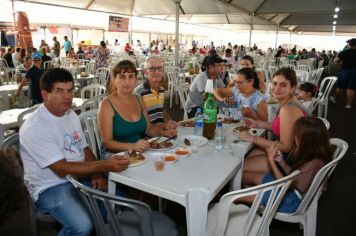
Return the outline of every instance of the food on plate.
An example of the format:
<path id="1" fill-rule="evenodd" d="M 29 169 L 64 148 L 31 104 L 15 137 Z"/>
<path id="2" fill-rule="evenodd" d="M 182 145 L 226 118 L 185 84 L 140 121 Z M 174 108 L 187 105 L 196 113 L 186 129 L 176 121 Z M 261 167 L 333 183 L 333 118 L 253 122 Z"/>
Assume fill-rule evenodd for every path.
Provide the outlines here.
<path id="1" fill-rule="evenodd" d="M 143 162 L 145 159 L 145 158 L 142 153 L 134 151 L 133 150 L 130 154 L 129 152 L 129 158 L 128 156 L 130 164 L 135 164 Z"/>
<path id="2" fill-rule="evenodd" d="M 150 143 L 150 148 L 155 149 L 165 149 L 173 146 L 173 143 L 169 141 L 166 141 L 158 142 L 158 140 L 156 140 Z"/>
<path id="3" fill-rule="evenodd" d="M 183 127 L 194 127 L 195 123 L 194 120 L 186 120 L 178 122 L 179 125 Z"/>
<path id="4" fill-rule="evenodd" d="M 82 77 L 88 77 L 89 76 L 88 73 L 84 72 L 81 72 L 80 75 Z"/>
<path id="5" fill-rule="evenodd" d="M 278 102 L 275 98 L 271 97 L 265 101 L 267 102 L 265 103 L 270 104 L 277 104 Z"/>
<path id="6" fill-rule="evenodd" d="M 228 124 L 233 124 L 241 122 L 240 121 L 238 118 L 237 120 L 233 118 L 228 118 L 224 117 L 222 120 L 223 123 Z"/>
<path id="7" fill-rule="evenodd" d="M 237 127 L 236 127 L 232 130 L 235 132 L 248 131 L 251 129 L 249 127 L 243 126 L 239 126 Z"/>
<path id="8" fill-rule="evenodd" d="M 189 154 L 190 150 L 189 152 L 189 149 L 177 149 L 175 152 L 175 154 L 180 155 L 185 155 Z"/>
<path id="9" fill-rule="evenodd" d="M 169 154 L 165 156 L 165 161 L 168 162 L 173 162 L 177 160 L 177 157 L 173 154 Z"/>
<path id="10" fill-rule="evenodd" d="M 190 140 L 186 138 L 185 138 L 183 142 L 184 142 L 185 145 L 190 146 L 191 144 Z"/>

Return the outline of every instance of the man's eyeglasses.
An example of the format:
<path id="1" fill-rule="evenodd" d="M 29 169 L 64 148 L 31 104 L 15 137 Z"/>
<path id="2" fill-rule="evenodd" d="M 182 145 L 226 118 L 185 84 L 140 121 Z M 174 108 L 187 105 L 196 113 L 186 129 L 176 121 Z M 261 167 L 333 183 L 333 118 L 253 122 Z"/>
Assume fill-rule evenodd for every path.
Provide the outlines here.
<path id="1" fill-rule="evenodd" d="M 160 66 L 156 67 L 152 66 L 152 67 L 147 68 L 150 72 L 161 71 L 163 71 L 163 66 Z"/>

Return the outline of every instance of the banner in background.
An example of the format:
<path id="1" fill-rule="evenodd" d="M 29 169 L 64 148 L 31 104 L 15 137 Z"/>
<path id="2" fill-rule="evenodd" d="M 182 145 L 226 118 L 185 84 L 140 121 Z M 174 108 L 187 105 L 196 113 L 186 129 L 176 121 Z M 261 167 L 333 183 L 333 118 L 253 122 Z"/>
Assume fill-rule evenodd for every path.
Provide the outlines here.
<path id="1" fill-rule="evenodd" d="M 109 16 L 109 26 L 108 31 L 111 32 L 128 32 L 129 18 L 120 17 L 114 16 Z"/>

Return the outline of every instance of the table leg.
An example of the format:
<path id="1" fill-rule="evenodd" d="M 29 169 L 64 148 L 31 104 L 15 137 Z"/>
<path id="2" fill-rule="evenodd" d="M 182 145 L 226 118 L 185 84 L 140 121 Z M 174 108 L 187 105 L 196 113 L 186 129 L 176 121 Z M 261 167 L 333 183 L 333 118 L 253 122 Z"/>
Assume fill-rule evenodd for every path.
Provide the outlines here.
<path id="1" fill-rule="evenodd" d="M 208 194 L 209 194 L 206 190 L 202 189 L 193 189 L 188 192 L 186 199 L 187 202 L 186 207 L 186 216 L 188 236 L 206 236 L 206 231 L 207 213 L 209 201 L 208 200 Z"/>
<path id="2" fill-rule="evenodd" d="M 115 195 L 116 191 L 116 182 L 112 181 L 110 177 L 110 173 L 109 175 L 108 180 L 108 193 L 111 194 Z"/>

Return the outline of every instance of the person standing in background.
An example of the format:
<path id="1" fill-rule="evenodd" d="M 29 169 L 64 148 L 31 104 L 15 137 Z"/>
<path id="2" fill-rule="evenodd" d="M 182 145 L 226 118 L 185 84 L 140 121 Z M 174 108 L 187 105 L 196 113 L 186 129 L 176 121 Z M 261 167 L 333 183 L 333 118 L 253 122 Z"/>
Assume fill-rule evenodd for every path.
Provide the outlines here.
<path id="1" fill-rule="evenodd" d="M 64 36 L 64 42 L 62 47 L 60 48 L 64 48 L 66 56 L 67 56 L 70 51 L 70 50 L 72 47 L 72 45 L 70 41 L 69 41 L 67 36 Z"/>
<path id="2" fill-rule="evenodd" d="M 53 52 L 53 54 L 57 57 L 59 57 L 60 53 L 60 49 L 61 49 L 59 41 L 58 42 L 56 37 L 53 37 L 53 39 L 54 43 L 52 48 Z"/>

